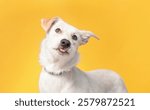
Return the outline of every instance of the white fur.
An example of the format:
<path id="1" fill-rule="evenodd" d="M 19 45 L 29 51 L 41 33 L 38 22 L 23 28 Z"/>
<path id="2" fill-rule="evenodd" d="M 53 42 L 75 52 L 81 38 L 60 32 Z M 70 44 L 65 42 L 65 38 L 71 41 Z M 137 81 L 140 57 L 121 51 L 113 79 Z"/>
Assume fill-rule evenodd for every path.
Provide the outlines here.
<path id="1" fill-rule="evenodd" d="M 86 31 L 80 30 L 64 22 L 62 19 L 58 18 L 56 22 L 52 25 L 49 31 L 48 33 L 47 31 L 46 37 L 42 42 L 40 56 L 40 62 L 43 68 L 41 72 L 40 77 L 39 84 L 40 92 L 50 92 L 54 93 L 67 92 L 82 92 L 86 93 L 97 92 L 113 92 L 111 93 L 118 92 L 127 92 L 126 88 L 122 80 L 119 75 L 112 71 L 108 70 L 97 70 L 89 72 L 85 72 L 74 66 L 78 63 L 79 55 L 77 50 L 80 45 L 87 43 L 88 39 L 92 36 L 94 36 L 94 34 L 88 31 Z M 65 38 L 69 40 L 71 43 L 71 49 L 70 47 L 68 51 L 69 55 L 63 55 L 59 54 L 59 52 L 54 49 L 58 47 L 60 43 L 60 40 Z M 53 73 L 58 74 L 63 71 L 67 72 L 61 75 L 52 75 L 45 71 L 44 68 L 48 71 Z M 71 36 L 72 34 L 76 34 L 79 40 L 75 41 L 74 41 Z M 59 27 L 61 30 L 62 28 L 62 33 L 59 34 L 55 32 L 55 29 Z"/>

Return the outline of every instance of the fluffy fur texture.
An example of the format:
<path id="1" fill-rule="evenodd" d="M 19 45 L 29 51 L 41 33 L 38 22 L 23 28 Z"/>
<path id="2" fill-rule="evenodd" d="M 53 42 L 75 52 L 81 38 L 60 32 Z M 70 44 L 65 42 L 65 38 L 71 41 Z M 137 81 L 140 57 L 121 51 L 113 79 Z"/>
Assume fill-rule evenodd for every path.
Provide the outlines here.
<path id="1" fill-rule="evenodd" d="M 50 92 L 54 93 L 69 92 L 76 92 L 80 93 L 82 92 L 86 93 L 97 92 L 106 92 L 104 93 L 110 92 L 114 93 L 115 92 L 127 92 L 126 88 L 123 81 L 118 74 L 112 71 L 108 70 L 96 70 L 89 72 L 85 72 L 74 66 L 78 63 L 79 55 L 78 50 L 79 46 L 87 43 L 90 37 L 94 37 L 98 39 L 92 32 L 88 31 L 80 30 L 70 25 L 65 22 L 60 18 L 56 17 L 57 18 L 47 19 L 42 19 L 41 24 L 42 28 L 46 31 L 46 36 L 42 42 L 41 46 L 40 59 L 40 64 L 41 64 L 43 68 L 41 72 L 40 77 L 39 84 L 40 92 Z M 60 48 L 60 43 L 62 39 L 65 39 L 69 41 L 71 45 L 67 48 Z M 49 73 L 54 73 L 52 74 Z M 62 74 L 59 73 L 64 73 Z"/>

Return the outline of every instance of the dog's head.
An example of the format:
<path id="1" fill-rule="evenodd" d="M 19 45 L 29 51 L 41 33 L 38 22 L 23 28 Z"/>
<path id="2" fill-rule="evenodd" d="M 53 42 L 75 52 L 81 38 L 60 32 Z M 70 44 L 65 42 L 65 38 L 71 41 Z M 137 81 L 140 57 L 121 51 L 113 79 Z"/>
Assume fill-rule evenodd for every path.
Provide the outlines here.
<path id="1" fill-rule="evenodd" d="M 42 19 L 41 21 L 41 25 L 44 30 L 46 33 L 46 44 L 44 44 L 47 49 L 49 52 L 49 53 L 53 55 L 53 57 L 57 59 L 58 58 L 66 61 L 72 59 L 76 54 L 79 46 L 87 43 L 90 37 L 94 37 L 98 39 L 92 32 L 83 30 L 80 30 L 64 22 L 61 18 L 55 17 L 56 18 L 48 19 Z"/>
<path id="2" fill-rule="evenodd" d="M 74 54 L 77 50 L 79 46 L 87 43 L 90 37 L 94 37 L 98 39 L 92 32 L 88 31 L 80 30 L 64 22 L 61 18 L 55 17 L 56 18 L 48 19 L 42 19 L 41 21 L 41 25 L 43 29 L 44 29 L 47 34 L 47 36 L 48 44 L 54 53 L 58 53 L 58 55 L 61 55 L 66 56 Z"/>

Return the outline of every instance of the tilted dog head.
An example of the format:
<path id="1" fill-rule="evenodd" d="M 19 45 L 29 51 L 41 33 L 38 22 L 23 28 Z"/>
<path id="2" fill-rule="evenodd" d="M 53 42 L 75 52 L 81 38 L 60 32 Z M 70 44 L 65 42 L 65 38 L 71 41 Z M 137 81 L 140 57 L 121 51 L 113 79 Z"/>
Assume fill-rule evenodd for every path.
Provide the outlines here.
<path id="1" fill-rule="evenodd" d="M 43 44 L 46 49 L 47 53 L 49 53 L 50 57 L 54 57 L 49 59 L 53 60 L 54 61 L 61 61 L 58 63 L 67 63 L 75 58 L 77 54 L 77 50 L 79 46 L 87 43 L 90 37 L 94 37 L 98 39 L 92 32 L 88 31 L 80 30 L 64 22 L 61 18 L 55 17 L 56 18 L 48 19 L 42 19 L 41 21 L 41 25 L 44 30 L 45 30 L 46 34 L 46 36 L 44 44 Z"/>

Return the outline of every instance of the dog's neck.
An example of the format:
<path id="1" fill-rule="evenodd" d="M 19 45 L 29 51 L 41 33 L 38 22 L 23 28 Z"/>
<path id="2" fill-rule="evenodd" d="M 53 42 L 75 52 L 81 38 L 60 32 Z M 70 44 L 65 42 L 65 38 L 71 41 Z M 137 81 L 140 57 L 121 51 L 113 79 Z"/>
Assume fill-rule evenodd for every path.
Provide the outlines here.
<path id="1" fill-rule="evenodd" d="M 71 71 L 73 67 L 75 67 L 78 62 L 79 56 L 79 55 L 80 54 L 76 53 L 73 58 L 67 61 L 64 61 L 60 60 L 62 61 L 56 60 L 57 61 L 53 60 L 48 60 L 48 57 L 47 59 L 44 55 L 44 57 L 40 57 L 40 63 L 42 64 L 43 68 L 44 69 L 45 69 L 47 73 L 51 73 L 55 74 L 59 75 L 57 74 L 65 73 Z"/>
<path id="2" fill-rule="evenodd" d="M 58 73 L 57 71 L 57 73 L 49 71 L 45 68 L 43 68 L 44 71 L 50 75 L 59 76 L 63 75 L 64 74 L 70 72 L 68 71 L 63 71 Z"/>
<path id="3" fill-rule="evenodd" d="M 78 58 L 74 58 L 72 59 L 68 62 L 63 61 L 66 63 L 62 64 L 61 62 L 61 65 L 59 61 L 57 62 L 51 62 L 50 64 L 50 62 L 45 65 L 46 66 L 43 66 L 44 71 L 48 73 L 48 74 L 60 76 L 58 75 L 61 75 L 69 72 L 73 69 L 71 68 L 74 68 L 77 63 Z"/>

